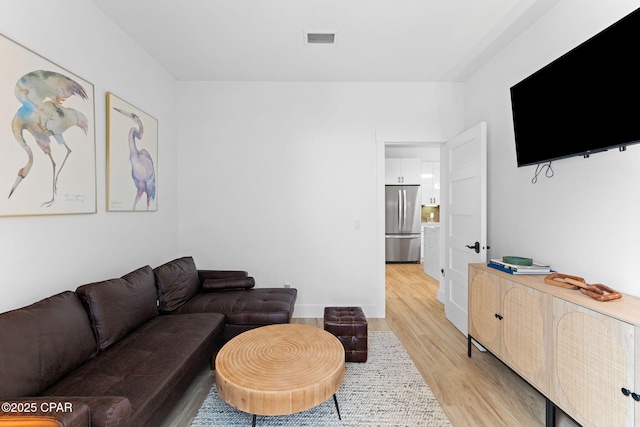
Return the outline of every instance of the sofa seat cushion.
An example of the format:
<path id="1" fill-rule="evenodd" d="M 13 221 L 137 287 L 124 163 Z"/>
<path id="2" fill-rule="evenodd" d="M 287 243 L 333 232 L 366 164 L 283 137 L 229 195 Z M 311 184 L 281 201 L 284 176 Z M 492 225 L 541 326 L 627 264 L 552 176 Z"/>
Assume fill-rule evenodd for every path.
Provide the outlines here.
<path id="1" fill-rule="evenodd" d="M 76 291 L 86 307 L 101 351 L 105 350 L 130 332 L 158 314 L 156 299 L 155 277 L 151 267 L 146 266 L 129 273 L 121 278 L 88 284 L 80 286 Z"/>
<path id="2" fill-rule="evenodd" d="M 199 291 L 200 285 L 200 279 L 194 261 L 192 257 L 183 257 L 168 262 L 155 268 L 156 283 L 159 308 L 160 312 L 166 313 L 177 309 L 189 300 Z"/>
<path id="3" fill-rule="evenodd" d="M 184 391 L 195 375 L 211 357 L 224 327 L 224 315 L 212 313 L 199 313 L 176 316 L 157 316 L 134 331 L 48 389 L 43 392 L 43 396 L 124 396 L 130 401 L 132 413 L 127 425 L 143 425 L 158 411 L 171 410 L 165 407 L 169 395 L 179 395 Z"/>
<path id="4" fill-rule="evenodd" d="M 0 314 L 0 398 L 24 396 L 36 396 L 95 355 L 97 351 L 97 347 L 87 314 L 80 300 L 74 292 L 66 291 L 23 308 Z"/>
<path id="5" fill-rule="evenodd" d="M 234 290 L 215 292 L 199 293 L 187 303 L 178 309 L 175 313 L 195 313 L 199 312 L 220 313 L 226 315 L 226 324 L 249 325 L 266 325 L 290 322 L 292 316 L 297 295 L 297 290 L 293 288 L 254 288 L 246 290 Z"/>

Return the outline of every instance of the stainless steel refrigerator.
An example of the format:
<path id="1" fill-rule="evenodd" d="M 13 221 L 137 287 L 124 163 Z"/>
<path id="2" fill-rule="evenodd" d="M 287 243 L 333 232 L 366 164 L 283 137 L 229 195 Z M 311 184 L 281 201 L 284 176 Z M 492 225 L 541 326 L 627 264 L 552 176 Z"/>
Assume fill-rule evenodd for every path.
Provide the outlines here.
<path id="1" fill-rule="evenodd" d="M 421 229 L 421 194 L 419 185 L 409 185 L 405 186 L 385 185 L 386 206 L 385 219 L 386 231 L 385 241 L 386 243 L 386 263 L 420 263 Z"/>

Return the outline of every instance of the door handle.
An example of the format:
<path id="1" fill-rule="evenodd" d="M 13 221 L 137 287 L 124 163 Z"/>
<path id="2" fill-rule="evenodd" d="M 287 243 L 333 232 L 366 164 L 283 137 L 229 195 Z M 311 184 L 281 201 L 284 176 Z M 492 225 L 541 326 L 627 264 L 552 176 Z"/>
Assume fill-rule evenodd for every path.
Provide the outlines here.
<path id="1" fill-rule="evenodd" d="M 474 249 L 476 253 L 480 253 L 480 244 L 477 240 L 474 245 L 465 245 L 466 247 L 470 249 Z"/>
<path id="2" fill-rule="evenodd" d="M 398 189 L 398 228 L 400 232 L 401 232 L 403 228 L 402 219 L 402 194 L 401 189 Z"/>
<path id="3" fill-rule="evenodd" d="M 403 207 L 403 214 L 402 227 L 402 231 L 405 231 L 406 222 L 407 218 L 407 206 L 406 191 L 404 188 L 402 191 L 403 199 L 402 203 Z"/>

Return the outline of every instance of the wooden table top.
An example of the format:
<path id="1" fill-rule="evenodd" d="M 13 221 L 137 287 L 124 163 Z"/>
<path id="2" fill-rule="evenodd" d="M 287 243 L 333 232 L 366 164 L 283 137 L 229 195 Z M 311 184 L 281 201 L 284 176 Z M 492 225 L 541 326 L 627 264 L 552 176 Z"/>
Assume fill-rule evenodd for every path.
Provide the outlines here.
<path id="1" fill-rule="evenodd" d="M 216 357 L 216 383 L 219 395 L 232 406 L 245 412 L 260 415 L 284 415 L 304 411 L 320 404 L 332 396 L 340 386 L 344 378 L 345 355 L 344 348 L 336 337 L 320 328 L 299 324 L 277 324 L 258 328 L 242 333 L 225 344 Z"/>

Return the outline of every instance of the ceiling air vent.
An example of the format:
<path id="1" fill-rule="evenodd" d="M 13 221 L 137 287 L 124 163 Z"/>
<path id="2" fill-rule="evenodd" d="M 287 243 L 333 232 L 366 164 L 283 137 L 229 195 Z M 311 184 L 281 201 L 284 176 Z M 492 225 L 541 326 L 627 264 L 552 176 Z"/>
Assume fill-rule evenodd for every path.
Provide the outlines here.
<path id="1" fill-rule="evenodd" d="M 305 44 L 322 44 L 326 45 L 335 43 L 335 32 L 305 32 Z"/>

